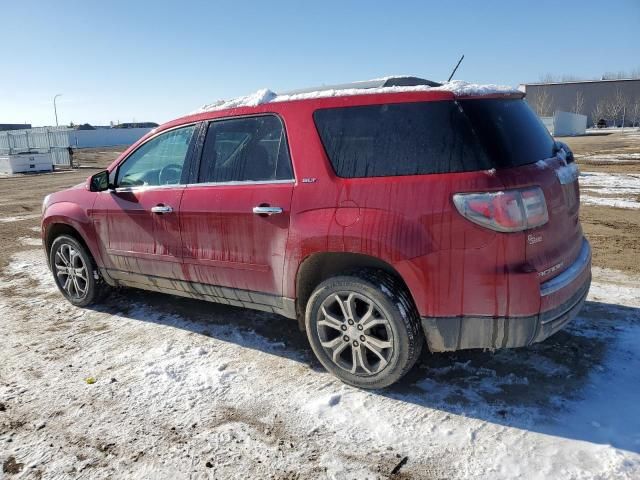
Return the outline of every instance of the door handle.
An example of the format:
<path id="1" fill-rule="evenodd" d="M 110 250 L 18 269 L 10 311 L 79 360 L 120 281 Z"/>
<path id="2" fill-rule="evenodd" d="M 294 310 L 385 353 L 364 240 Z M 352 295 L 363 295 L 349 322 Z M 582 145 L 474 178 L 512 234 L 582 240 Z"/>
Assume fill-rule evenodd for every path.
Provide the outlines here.
<path id="1" fill-rule="evenodd" d="M 266 215 L 268 216 L 276 214 L 281 214 L 284 210 L 280 207 L 274 207 L 261 205 L 259 206 L 253 207 L 253 213 L 259 215 Z"/>
<path id="2" fill-rule="evenodd" d="M 172 206 L 158 205 L 153 207 L 152 206 L 151 211 L 152 213 L 161 214 L 169 213 L 173 212 Z"/>

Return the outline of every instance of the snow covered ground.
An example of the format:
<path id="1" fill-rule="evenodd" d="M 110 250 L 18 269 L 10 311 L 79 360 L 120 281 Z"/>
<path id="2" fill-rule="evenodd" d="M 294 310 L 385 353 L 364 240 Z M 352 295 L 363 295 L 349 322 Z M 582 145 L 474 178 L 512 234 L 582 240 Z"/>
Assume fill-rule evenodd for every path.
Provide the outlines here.
<path id="1" fill-rule="evenodd" d="M 581 172 L 579 177 L 581 197 L 581 202 L 585 204 L 612 206 L 612 207 L 634 209 L 640 208 L 640 174 L 619 174 L 599 172 Z"/>
<path id="2" fill-rule="evenodd" d="M 640 153 L 613 153 L 608 154 L 600 154 L 578 155 L 575 157 L 580 161 L 589 164 L 617 164 L 621 165 L 630 164 L 635 164 L 640 163 Z"/>
<path id="3" fill-rule="evenodd" d="M 0 355 L 0 461 L 8 478 L 61 478 L 427 478 L 640 479 L 640 280 L 611 270 L 594 270 L 594 284 L 583 312 L 568 329 L 531 348 L 490 352 L 473 351 L 434 355 L 425 354 L 418 368 L 393 389 L 370 393 L 345 386 L 321 369 L 294 323 L 273 315 L 136 291 L 113 292 L 100 308 L 78 309 L 64 301 L 54 286 L 40 251 L 24 240 L 25 250 L 16 254 L 10 266 L 0 273 L 0 329 L 3 333 Z"/>

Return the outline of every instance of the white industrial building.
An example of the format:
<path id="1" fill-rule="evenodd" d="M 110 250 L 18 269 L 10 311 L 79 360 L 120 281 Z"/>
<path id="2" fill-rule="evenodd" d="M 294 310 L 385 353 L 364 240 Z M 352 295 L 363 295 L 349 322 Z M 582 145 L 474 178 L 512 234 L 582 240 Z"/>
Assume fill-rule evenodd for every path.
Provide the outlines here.
<path id="1" fill-rule="evenodd" d="M 56 166 L 71 166 L 69 154 L 69 147 L 76 148 L 83 148 L 131 145 L 151 130 L 151 128 L 116 128 L 85 130 L 76 130 L 63 127 L 41 127 L 27 129 L 4 131 L 0 131 L 0 173 L 16 173 L 40 171 L 50 171 Z"/>

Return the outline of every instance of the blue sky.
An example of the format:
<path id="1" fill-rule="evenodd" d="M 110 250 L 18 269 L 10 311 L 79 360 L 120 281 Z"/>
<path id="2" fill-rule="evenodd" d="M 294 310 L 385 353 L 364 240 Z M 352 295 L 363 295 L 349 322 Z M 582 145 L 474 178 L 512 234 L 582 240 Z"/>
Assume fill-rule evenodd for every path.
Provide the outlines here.
<path id="1" fill-rule="evenodd" d="M 365 79 L 394 74 L 413 74 L 437 80 L 445 79 L 462 53 L 466 56 L 455 78 L 477 82 L 513 85 L 538 79 L 546 73 L 596 77 L 607 71 L 640 69 L 640 0 L 432 1 L 256 1 L 82 1 L 1 1 L 2 26 L 0 36 L 0 110 L 0 122 L 26 122 L 36 125 L 54 124 L 52 97 L 59 92 L 58 109 L 60 122 L 106 124 L 110 121 L 167 121 L 217 99 L 243 95 L 261 88 L 280 90 Z"/>

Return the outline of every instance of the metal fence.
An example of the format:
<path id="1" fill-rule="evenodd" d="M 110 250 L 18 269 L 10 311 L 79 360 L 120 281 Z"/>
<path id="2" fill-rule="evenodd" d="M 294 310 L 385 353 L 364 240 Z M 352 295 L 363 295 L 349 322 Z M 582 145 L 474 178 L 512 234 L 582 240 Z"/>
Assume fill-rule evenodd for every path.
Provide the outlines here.
<path id="1" fill-rule="evenodd" d="M 0 154 L 45 153 L 51 153 L 53 164 L 59 166 L 71 166 L 68 152 L 69 142 L 69 135 L 70 129 L 63 127 L 36 127 L 38 128 L 0 132 Z"/>

